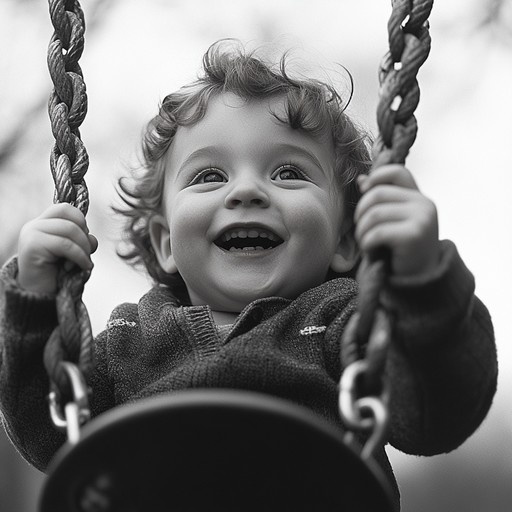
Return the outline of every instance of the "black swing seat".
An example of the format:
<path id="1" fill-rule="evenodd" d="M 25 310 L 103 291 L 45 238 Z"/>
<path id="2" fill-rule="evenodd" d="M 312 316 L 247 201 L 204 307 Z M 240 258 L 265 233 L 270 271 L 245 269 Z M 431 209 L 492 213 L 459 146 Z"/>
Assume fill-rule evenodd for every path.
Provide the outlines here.
<path id="1" fill-rule="evenodd" d="M 298 511 L 319 512 L 389 512 L 393 510 L 390 485 L 374 460 L 363 461 L 356 450 L 344 443 L 337 428 L 308 410 L 283 400 L 251 392 L 227 390 L 186 390 L 118 407 L 98 417 L 83 427 L 79 443 L 73 446 L 67 443 L 57 453 L 50 465 L 48 479 L 41 495 L 40 512 L 276 512 Z"/>

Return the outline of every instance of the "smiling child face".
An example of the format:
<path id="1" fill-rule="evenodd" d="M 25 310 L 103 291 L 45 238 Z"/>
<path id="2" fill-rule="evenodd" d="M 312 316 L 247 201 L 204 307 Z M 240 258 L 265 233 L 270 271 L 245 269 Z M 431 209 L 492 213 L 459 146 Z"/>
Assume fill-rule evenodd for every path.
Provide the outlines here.
<path id="1" fill-rule="evenodd" d="M 205 117 L 191 126 L 180 126 L 166 157 L 163 202 L 163 215 L 154 217 L 151 224 L 152 243 L 162 268 L 169 273 L 179 271 L 185 283 L 193 305 L 209 304 L 214 311 L 240 312 L 251 301 L 264 297 L 277 296 L 293 299 L 306 290 L 324 282 L 329 267 L 338 272 L 348 271 L 353 264 L 344 247 L 343 199 L 333 179 L 334 154 L 332 145 L 327 137 L 319 137 L 292 128 L 277 119 L 272 112 L 284 118 L 284 99 L 279 96 L 270 99 L 246 101 L 229 92 L 210 99 Z"/>

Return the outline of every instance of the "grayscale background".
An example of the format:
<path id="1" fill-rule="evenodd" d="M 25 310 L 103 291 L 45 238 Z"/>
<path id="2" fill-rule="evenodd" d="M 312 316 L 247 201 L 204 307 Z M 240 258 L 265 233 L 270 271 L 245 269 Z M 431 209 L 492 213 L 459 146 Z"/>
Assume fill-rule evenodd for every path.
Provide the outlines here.
<path id="1" fill-rule="evenodd" d="M 427 458 L 413 457 L 389 450 L 402 493 L 403 512 L 510 512 L 512 508 L 512 303 L 508 292 L 512 290 L 512 125 L 512 0 L 436 0 L 431 18 L 432 52 L 419 74 L 422 96 L 417 113 L 420 133 L 407 162 L 424 193 L 437 203 L 442 237 L 452 239 L 476 277 L 477 293 L 490 309 L 494 321 L 500 361 L 499 389 L 490 413 L 478 431 L 463 445 L 450 454 Z M 356 89 L 349 113 L 376 133 L 375 112 L 378 95 L 377 67 L 387 48 L 387 23 L 392 3 L 384 0 L 217 0 L 82 0 L 87 21 L 86 46 L 81 62 L 89 98 L 89 112 L 81 130 L 91 161 L 87 178 L 91 200 L 88 224 L 101 243 L 94 257 L 95 268 L 84 295 L 95 333 L 102 329 L 113 306 L 126 301 L 136 301 L 149 285 L 146 278 L 124 265 L 114 253 L 121 229 L 109 207 L 115 202 L 114 183 L 133 158 L 142 128 L 165 95 L 197 77 L 203 53 L 214 40 L 231 37 L 260 44 L 275 42 L 301 49 L 307 58 L 326 68 L 340 62 L 352 72 Z M 46 0 L 0 0 L 0 265 L 15 253 L 18 233 L 23 224 L 43 211 L 52 201 L 53 185 L 48 165 L 52 138 L 45 106 L 51 85 L 46 65 L 46 49 L 52 31 Z M 24 462 L 0 431 L 0 512 L 35 512 L 44 476 Z"/>

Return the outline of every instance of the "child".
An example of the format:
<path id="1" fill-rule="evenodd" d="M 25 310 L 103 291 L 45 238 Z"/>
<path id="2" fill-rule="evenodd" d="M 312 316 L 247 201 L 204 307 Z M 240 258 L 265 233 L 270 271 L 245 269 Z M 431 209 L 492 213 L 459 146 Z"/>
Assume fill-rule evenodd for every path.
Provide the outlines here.
<path id="1" fill-rule="evenodd" d="M 143 263 L 156 284 L 137 304 L 123 304 L 114 310 L 106 330 L 96 338 L 91 404 L 93 416 L 127 401 L 185 388 L 206 387 L 249 389 L 292 400 L 338 424 L 337 385 L 340 375 L 339 344 L 343 329 L 356 309 L 357 285 L 352 276 L 361 250 L 366 252 L 385 245 L 391 252 L 392 275 L 381 300 L 394 319 L 395 330 L 386 368 L 392 392 L 390 442 L 404 452 L 429 455 L 453 450 L 475 430 L 486 415 L 495 390 L 497 371 L 492 326 L 487 310 L 474 295 L 474 282 L 451 241 L 439 242 L 436 207 L 420 193 L 410 173 L 401 165 L 388 165 L 369 174 L 368 139 L 346 115 L 340 96 L 329 86 L 314 80 L 289 78 L 283 58 L 279 69 L 272 69 L 254 55 L 213 44 L 204 57 L 204 74 L 199 80 L 166 97 L 157 116 L 149 124 L 143 141 L 144 171 L 131 185 L 120 181 L 131 248 L 123 257 L 134 263 Z M 22 229 L 18 257 L 3 269 L 5 289 L 0 377 L 1 408 L 7 432 L 24 457 L 42 471 L 64 438 L 49 423 L 45 397 L 49 385 L 42 363 L 42 347 L 56 323 L 54 299 L 57 269 L 63 257 L 88 270 L 97 244 L 80 212 L 67 204 L 54 205 Z M 390 473 L 388 462 L 381 453 L 381 462 Z"/>

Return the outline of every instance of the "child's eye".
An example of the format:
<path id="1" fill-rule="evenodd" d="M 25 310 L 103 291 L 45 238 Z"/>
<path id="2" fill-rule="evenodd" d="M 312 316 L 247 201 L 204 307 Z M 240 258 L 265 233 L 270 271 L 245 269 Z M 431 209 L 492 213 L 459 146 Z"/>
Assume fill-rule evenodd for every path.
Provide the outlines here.
<path id="1" fill-rule="evenodd" d="M 214 168 L 208 168 L 201 171 L 197 174 L 195 176 L 192 180 L 190 184 L 192 185 L 197 184 L 218 183 L 227 182 L 227 179 L 223 172 L 218 169 Z"/>
<path id="2" fill-rule="evenodd" d="M 281 166 L 274 171 L 272 178 L 274 180 L 305 180 L 309 181 L 308 176 L 302 171 L 294 165 L 287 164 Z"/>

